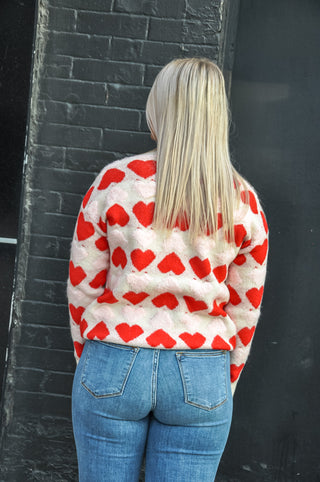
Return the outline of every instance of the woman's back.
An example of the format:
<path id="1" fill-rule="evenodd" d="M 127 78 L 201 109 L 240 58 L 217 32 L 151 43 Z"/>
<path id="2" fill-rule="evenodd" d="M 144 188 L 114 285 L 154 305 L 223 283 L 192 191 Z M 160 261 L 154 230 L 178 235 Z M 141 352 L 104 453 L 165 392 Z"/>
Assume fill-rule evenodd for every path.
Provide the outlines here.
<path id="1" fill-rule="evenodd" d="M 267 242 L 267 229 L 264 216 L 256 196 L 251 189 L 249 205 L 242 201 L 235 215 L 235 242 L 222 242 L 224 234 L 221 217 L 217 236 L 200 235 L 192 243 L 189 236 L 187 222 L 179 224 L 169 233 L 154 229 L 152 224 L 156 189 L 156 150 L 142 155 L 126 158 L 108 165 L 98 176 L 85 197 L 80 212 L 72 248 L 68 292 L 76 352 L 79 357 L 84 339 L 94 339 L 133 346 L 172 349 L 220 349 L 233 351 L 234 373 L 238 375 L 246 360 L 260 310 L 266 266 Z"/>

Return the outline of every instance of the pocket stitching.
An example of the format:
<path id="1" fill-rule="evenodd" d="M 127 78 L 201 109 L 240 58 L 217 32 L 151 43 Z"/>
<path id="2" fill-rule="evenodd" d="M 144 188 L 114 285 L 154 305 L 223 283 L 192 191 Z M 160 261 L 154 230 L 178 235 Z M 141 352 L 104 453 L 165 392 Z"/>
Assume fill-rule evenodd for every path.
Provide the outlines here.
<path id="1" fill-rule="evenodd" d="M 85 385 L 86 380 L 85 379 L 85 370 L 90 357 L 89 353 L 90 351 L 91 350 L 87 350 L 86 358 L 85 361 L 84 365 L 80 382 L 83 387 L 95 398 L 97 399 L 104 398 L 109 398 L 119 396 L 123 394 L 127 381 L 133 366 L 133 364 L 140 349 L 137 347 L 129 347 L 133 350 L 133 355 L 127 371 L 127 373 L 122 384 L 121 389 L 121 390 L 115 393 L 98 395 L 93 392 L 90 388 Z"/>
<path id="2" fill-rule="evenodd" d="M 188 400 L 188 394 L 187 389 L 184 372 L 183 371 L 181 359 L 181 355 L 188 357 L 200 356 L 198 355 L 200 354 L 192 353 L 178 352 L 180 353 L 176 353 L 179 369 L 182 381 L 184 393 L 184 401 L 188 404 L 199 408 L 207 411 L 211 411 L 216 409 L 225 403 L 228 399 L 226 379 L 227 374 L 226 371 L 226 355 L 224 358 L 224 371 L 225 375 L 224 379 L 225 387 L 225 392 L 226 394 L 224 399 L 213 407 L 208 407 L 204 406 L 192 401 Z M 205 353 L 204 356 L 217 356 L 218 353 L 215 354 Z M 223 354 L 225 355 L 225 350 L 219 351 L 219 355 Z"/>

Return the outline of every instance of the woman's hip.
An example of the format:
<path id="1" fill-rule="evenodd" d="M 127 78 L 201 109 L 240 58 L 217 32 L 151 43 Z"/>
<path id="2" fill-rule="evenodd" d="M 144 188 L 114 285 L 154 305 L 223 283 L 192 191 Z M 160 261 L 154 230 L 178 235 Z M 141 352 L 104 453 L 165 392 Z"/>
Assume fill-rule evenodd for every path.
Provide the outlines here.
<path id="1" fill-rule="evenodd" d="M 84 413 L 100 409 L 113 418 L 132 420 L 144 419 L 151 411 L 160 422 L 176 425 L 189 425 L 214 424 L 223 419 L 232 419 L 232 398 L 230 382 L 230 355 L 228 351 L 220 350 L 168 350 L 134 347 L 97 341 L 87 340 L 75 373 L 73 387 L 73 411 Z"/>

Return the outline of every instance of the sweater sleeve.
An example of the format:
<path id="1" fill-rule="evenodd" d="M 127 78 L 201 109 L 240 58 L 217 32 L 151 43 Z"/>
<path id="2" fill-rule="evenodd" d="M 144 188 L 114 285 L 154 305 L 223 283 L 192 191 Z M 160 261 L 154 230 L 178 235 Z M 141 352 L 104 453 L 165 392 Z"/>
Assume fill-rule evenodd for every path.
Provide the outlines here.
<path id="1" fill-rule="evenodd" d="M 246 233 L 237 256 L 229 266 L 228 277 L 226 281 L 230 294 L 230 299 L 224 309 L 236 325 L 237 334 L 232 340 L 234 348 L 230 356 L 230 365 L 231 387 L 233 395 L 241 373 L 248 358 L 254 334 L 259 317 L 265 282 L 268 251 L 268 228 L 266 219 L 257 197 L 250 191 L 250 206 L 249 213 L 246 217 L 247 221 L 244 225 Z"/>
<path id="2" fill-rule="evenodd" d="M 69 267 L 69 276 L 67 286 L 67 293 L 70 321 L 71 336 L 73 341 L 75 358 L 78 363 L 84 344 L 82 333 L 85 328 L 82 316 L 88 305 L 103 293 L 109 267 L 109 246 L 108 246 L 105 217 L 102 213 L 103 209 L 100 201 L 101 193 L 98 188 L 102 173 L 96 179 L 86 194 L 84 198 L 79 212 L 71 246 L 71 253 Z"/>

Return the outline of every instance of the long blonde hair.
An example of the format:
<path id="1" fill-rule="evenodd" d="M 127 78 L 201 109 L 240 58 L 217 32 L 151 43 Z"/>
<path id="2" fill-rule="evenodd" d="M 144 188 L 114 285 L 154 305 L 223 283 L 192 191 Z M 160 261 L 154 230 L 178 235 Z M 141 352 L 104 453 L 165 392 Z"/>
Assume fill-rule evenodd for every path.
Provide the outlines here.
<path id="1" fill-rule="evenodd" d="M 234 209 L 240 198 L 240 185 L 245 189 L 244 180 L 231 164 L 229 150 L 229 111 L 223 74 L 214 62 L 204 58 L 174 59 L 160 71 L 155 80 L 148 97 L 146 109 L 147 122 L 150 130 L 157 142 L 157 184 L 153 224 L 155 228 L 169 230 L 173 229 L 177 222 L 187 222 L 190 237 L 193 241 L 199 235 L 216 233 L 219 227 L 218 211 L 222 216 L 225 239 L 234 240 Z"/>

